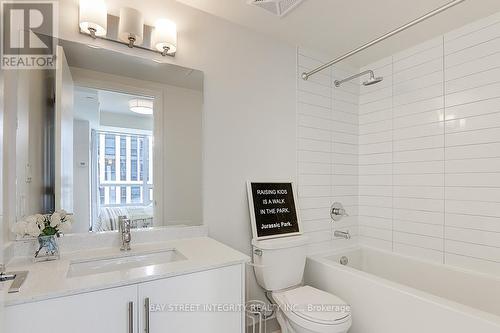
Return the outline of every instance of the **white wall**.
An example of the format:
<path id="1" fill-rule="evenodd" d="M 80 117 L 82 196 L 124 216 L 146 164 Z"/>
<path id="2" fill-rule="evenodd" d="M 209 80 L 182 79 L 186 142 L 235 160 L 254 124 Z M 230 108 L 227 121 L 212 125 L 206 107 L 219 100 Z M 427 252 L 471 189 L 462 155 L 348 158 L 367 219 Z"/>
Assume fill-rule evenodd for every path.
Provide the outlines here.
<path id="1" fill-rule="evenodd" d="M 130 5 L 145 13 L 146 21 L 150 23 L 161 16 L 166 16 L 176 21 L 179 33 L 178 52 L 175 59 L 165 59 L 180 65 L 204 71 L 203 148 L 203 221 L 209 228 L 210 236 L 246 253 L 250 253 L 251 233 L 245 184 L 247 179 L 296 179 L 296 119 L 295 86 L 296 58 L 295 47 L 281 43 L 264 35 L 259 34 L 170 0 L 120 1 L 106 1 L 112 11 L 122 6 Z M 78 33 L 78 0 L 62 0 L 60 4 L 60 34 L 62 38 L 89 43 L 89 38 Z M 107 42 L 106 47 L 151 57 L 151 53 L 143 53 Z M 259 289 L 250 281 L 252 295 Z"/>
<path id="2" fill-rule="evenodd" d="M 17 123 L 16 115 L 12 112 L 4 112 L 2 121 L 3 125 L 2 130 L 2 142 L 9 142 L 9 144 L 3 145 L 2 182 L 2 193 L 14 193 L 16 188 L 16 182 L 15 177 L 11 177 L 8 170 L 15 170 L 16 166 L 16 159 L 10 157 L 16 156 L 16 146 L 15 142 Z M 18 88 L 17 90 L 19 71 L 2 71 L 3 85 L 3 105 L 4 110 L 17 109 Z M 3 212 L 3 225 L 2 227 L 4 244 L 9 241 L 10 229 L 11 222 L 15 220 L 16 216 L 16 211 L 17 195 L 4 195 L 2 203 Z M 4 84 L 9 81 L 12 84 Z"/>
<path id="3" fill-rule="evenodd" d="M 297 128 L 298 144 L 297 151 L 299 204 L 303 225 L 310 242 L 309 251 L 312 252 L 328 250 L 334 247 L 346 246 L 357 242 L 358 178 L 358 110 L 359 88 L 357 83 L 349 82 L 337 88 L 332 82 L 336 79 L 341 79 L 356 73 L 358 69 L 352 69 L 345 66 L 332 67 L 311 77 L 306 81 L 300 79 L 300 73 L 310 70 L 328 61 L 329 57 L 308 50 L 298 49 L 297 78 Z M 349 215 L 340 221 L 333 223 L 330 216 L 330 207 L 333 202 L 341 202 Z M 351 241 L 332 237 L 334 230 L 349 231 L 352 236 Z"/>
<path id="4" fill-rule="evenodd" d="M 500 275 L 500 70 L 500 17 L 499 13 L 367 66 L 385 77 L 384 84 L 361 89 L 360 102 L 360 228 L 361 242 L 436 261 Z"/>
<path id="5" fill-rule="evenodd" d="M 17 115 L 17 129 L 12 137 L 16 151 L 17 189 L 16 187 L 17 216 L 19 217 L 28 215 L 43 211 L 44 207 L 42 201 L 46 190 L 44 187 L 44 175 L 43 154 L 45 147 L 45 122 L 48 115 L 48 108 L 47 101 L 49 97 L 49 91 L 44 87 L 47 87 L 48 71 L 21 71 L 19 74 L 16 89 L 20 92 L 16 99 Z"/>
<path id="6" fill-rule="evenodd" d="M 72 75 L 66 59 L 65 53 L 62 47 L 58 46 L 56 56 L 55 84 L 54 107 L 55 111 L 54 116 L 54 159 L 55 187 L 54 191 L 55 203 L 55 210 L 63 209 L 68 212 L 72 212 L 74 203 L 73 191 L 74 187 L 73 178 L 73 123 L 74 117 L 73 113 L 74 107 L 74 88 Z"/>
<path id="7" fill-rule="evenodd" d="M 149 116 L 150 117 L 138 116 L 132 115 L 113 112 L 106 112 L 106 110 L 102 110 L 99 114 L 100 117 L 99 122 L 100 126 L 114 127 L 135 129 L 153 131 L 154 125 L 153 117 Z"/>
<path id="8" fill-rule="evenodd" d="M 91 196 L 90 182 L 91 172 L 91 133 L 90 122 L 87 120 L 75 119 L 73 127 L 73 178 L 74 186 L 73 190 L 74 204 L 74 208 L 73 213 L 81 223 L 75 223 L 71 231 L 77 233 L 82 232 L 88 232 L 91 218 L 90 212 Z M 85 223 L 82 221 L 88 221 Z"/>
<path id="9" fill-rule="evenodd" d="M 163 174 L 164 188 L 164 217 L 167 225 L 176 225 L 180 224 L 191 225 L 199 225 L 203 223 L 202 212 L 202 143 L 202 117 L 203 93 L 199 91 L 171 86 L 168 86 L 165 91 L 164 136 L 164 166 Z"/>
<path id="10" fill-rule="evenodd" d="M 0 135 L 0 195 L 0 262 L 4 264 L 4 254 L 3 247 L 5 242 L 5 238 L 7 233 L 4 227 L 8 224 L 4 220 L 4 213 L 3 209 L 4 205 L 4 195 L 3 195 L 5 187 L 4 182 L 4 165 L 3 165 L 5 161 L 3 143 L 4 145 L 4 139 L 3 135 Z M 4 107 L 5 109 L 4 100 L 4 76 L 3 71 L 0 71 L 0 127 L 4 132 Z M 0 307 L 0 319 L 3 323 L 3 307 Z M 3 301 L 3 296 L 0 296 L 0 305 Z"/>

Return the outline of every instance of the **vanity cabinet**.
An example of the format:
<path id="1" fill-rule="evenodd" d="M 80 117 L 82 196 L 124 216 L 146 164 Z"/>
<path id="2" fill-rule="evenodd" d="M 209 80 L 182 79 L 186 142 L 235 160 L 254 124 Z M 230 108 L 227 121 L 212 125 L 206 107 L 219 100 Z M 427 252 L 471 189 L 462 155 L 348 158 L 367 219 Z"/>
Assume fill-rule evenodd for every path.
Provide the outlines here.
<path id="1" fill-rule="evenodd" d="M 171 332 L 182 333 L 205 332 L 242 332 L 242 313 L 233 305 L 241 305 L 243 296 L 241 283 L 242 273 L 240 266 L 230 266 L 219 269 L 175 277 L 165 280 L 159 280 L 141 284 L 138 288 L 138 297 L 143 306 L 139 314 L 139 328 L 147 328 L 149 323 L 149 333 L 164 333 Z M 146 306 L 149 301 L 149 312 Z"/>
<path id="2" fill-rule="evenodd" d="M 87 333 L 91 332 L 100 333 L 128 333 L 128 312 L 129 302 L 136 302 L 137 294 L 137 286 L 133 285 L 80 294 L 41 301 L 5 307 L 5 332 L 20 333 Z M 134 309 L 132 315 L 137 316 L 137 309 Z"/>
<path id="3" fill-rule="evenodd" d="M 178 333 L 211 332 L 225 333 L 244 332 L 244 309 L 239 308 L 244 301 L 244 265 L 233 265 L 220 268 L 151 281 L 123 287 L 114 288 L 6 307 L 6 332 L 29 333 L 161 333 L 173 332 Z"/>

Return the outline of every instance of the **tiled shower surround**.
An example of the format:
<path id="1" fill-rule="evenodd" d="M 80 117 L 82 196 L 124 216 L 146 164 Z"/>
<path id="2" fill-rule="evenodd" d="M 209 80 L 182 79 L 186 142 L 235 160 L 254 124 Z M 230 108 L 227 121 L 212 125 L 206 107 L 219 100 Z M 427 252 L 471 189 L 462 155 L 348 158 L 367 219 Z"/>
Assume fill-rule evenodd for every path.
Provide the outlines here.
<path id="1" fill-rule="evenodd" d="M 305 81 L 300 78 L 300 73 L 311 69 L 327 61 L 328 57 L 299 49 L 298 53 L 297 108 L 298 189 L 299 203 L 303 226 L 309 238 L 311 252 L 342 246 L 352 243 L 357 237 L 358 183 L 358 112 L 359 86 L 354 82 L 348 83 L 339 88 L 334 88 L 333 80 L 354 74 L 357 69 L 333 68 L 321 72 Z M 331 223 L 329 208 L 334 201 L 342 202 L 349 215 L 335 225 Z M 334 229 L 349 230 L 352 236 L 350 241 L 332 238 Z"/>
<path id="2" fill-rule="evenodd" d="M 500 17 L 499 13 L 369 65 L 359 70 L 373 69 L 376 76 L 383 76 L 385 81 L 372 86 L 359 88 L 358 102 L 352 101 L 351 113 L 358 109 L 357 118 L 344 111 L 341 103 L 336 102 L 337 94 L 343 102 L 347 89 L 354 100 L 357 93 L 356 86 L 332 88 L 330 116 L 333 124 L 329 131 L 332 143 L 330 147 L 330 173 L 305 163 L 315 154 L 305 153 L 303 149 L 319 146 L 307 146 L 304 138 L 320 134 L 320 130 L 300 131 L 305 121 L 301 116 L 304 93 L 300 82 L 298 102 L 299 188 L 302 214 L 314 239 L 321 240 L 314 232 L 327 231 L 328 207 L 332 201 L 342 201 L 357 216 L 336 226 L 359 231 L 356 242 L 434 261 L 500 275 Z M 344 138 L 351 149 L 336 157 L 335 143 Z M 348 120 L 350 130 L 348 134 L 343 126 L 338 134 L 335 126 Z M 333 68 L 333 75 L 345 76 Z M 357 157 L 357 169 L 351 167 Z M 301 61 L 299 54 L 299 65 L 312 62 Z M 341 191 L 346 184 L 348 192 Z M 347 155 L 350 163 L 344 164 Z M 319 187 L 312 193 L 313 185 Z M 327 124 L 326 120 L 315 124 Z"/>

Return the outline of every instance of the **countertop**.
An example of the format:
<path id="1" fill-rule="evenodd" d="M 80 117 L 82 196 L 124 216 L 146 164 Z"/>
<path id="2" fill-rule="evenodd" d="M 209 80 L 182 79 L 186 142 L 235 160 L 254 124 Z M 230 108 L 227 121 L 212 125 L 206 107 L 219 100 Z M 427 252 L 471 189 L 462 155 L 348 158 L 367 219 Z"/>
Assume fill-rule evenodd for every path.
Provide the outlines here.
<path id="1" fill-rule="evenodd" d="M 174 249 L 187 259 L 172 262 L 90 275 L 74 277 L 68 277 L 67 275 L 70 264 L 75 261 L 104 258 L 124 255 L 118 248 L 108 248 L 82 251 L 63 254 L 60 260 L 36 263 L 26 260 L 15 260 L 7 266 L 7 271 L 29 271 L 27 278 L 21 288 L 20 292 L 10 294 L 6 293 L 11 282 L 4 282 L 1 291 L 4 295 L 5 306 L 8 306 L 89 292 L 128 285 L 206 270 L 248 262 L 249 257 L 219 242 L 207 237 L 197 237 L 153 243 L 139 244 L 131 244 L 132 250 L 125 254 L 144 253 Z"/>

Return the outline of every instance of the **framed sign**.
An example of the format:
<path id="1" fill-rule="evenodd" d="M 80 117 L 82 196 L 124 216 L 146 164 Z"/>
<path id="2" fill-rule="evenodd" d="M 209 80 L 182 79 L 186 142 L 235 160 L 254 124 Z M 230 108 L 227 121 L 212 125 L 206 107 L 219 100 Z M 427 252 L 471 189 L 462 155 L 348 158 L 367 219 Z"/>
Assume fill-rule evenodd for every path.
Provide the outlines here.
<path id="1" fill-rule="evenodd" d="M 302 234 L 300 220 L 295 198 L 295 188 L 293 182 L 252 182 L 248 181 L 247 186 L 249 207 L 252 227 L 253 239 L 263 239 Z"/>

